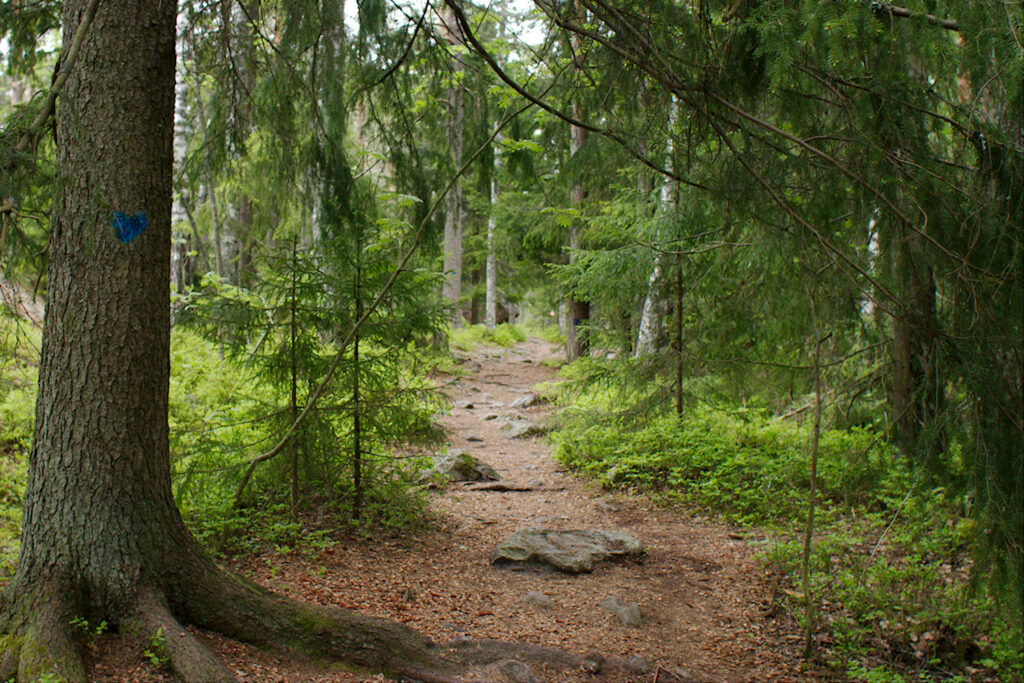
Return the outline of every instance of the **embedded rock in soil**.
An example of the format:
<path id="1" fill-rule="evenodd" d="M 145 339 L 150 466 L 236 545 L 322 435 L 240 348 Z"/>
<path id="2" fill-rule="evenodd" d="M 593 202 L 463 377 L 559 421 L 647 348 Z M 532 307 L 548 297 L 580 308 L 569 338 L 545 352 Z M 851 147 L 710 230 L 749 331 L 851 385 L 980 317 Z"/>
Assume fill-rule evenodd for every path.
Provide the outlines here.
<path id="1" fill-rule="evenodd" d="M 531 421 L 524 419 L 508 419 L 501 428 L 505 435 L 511 438 L 522 438 L 543 433 L 543 429 Z"/>
<path id="2" fill-rule="evenodd" d="M 421 481 L 429 481 L 439 478 L 448 481 L 495 481 L 501 479 L 493 467 L 460 450 L 456 450 L 447 455 L 435 459 L 433 468 L 422 475 Z"/>
<path id="3" fill-rule="evenodd" d="M 528 394 L 515 400 L 508 406 L 513 409 L 523 409 L 531 407 L 537 400 L 537 396 L 533 394 Z"/>
<path id="4" fill-rule="evenodd" d="M 531 528 L 517 531 L 498 545 L 491 557 L 491 563 L 500 565 L 515 564 L 547 564 L 563 572 L 575 574 L 592 571 L 596 562 L 619 557 L 637 557 L 643 554 L 642 546 L 636 538 L 626 532 L 598 530 L 572 530 L 562 531 Z"/>
<path id="5" fill-rule="evenodd" d="M 632 601 L 627 602 L 622 600 L 616 596 L 609 596 L 602 600 L 599 606 L 604 610 L 614 614 L 624 625 L 636 628 L 640 627 L 643 623 L 643 617 L 638 604 Z"/>
<path id="6" fill-rule="evenodd" d="M 551 598 L 536 590 L 532 590 L 527 592 L 523 599 L 523 602 L 544 609 L 550 609 L 554 608 L 554 603 Z"/>

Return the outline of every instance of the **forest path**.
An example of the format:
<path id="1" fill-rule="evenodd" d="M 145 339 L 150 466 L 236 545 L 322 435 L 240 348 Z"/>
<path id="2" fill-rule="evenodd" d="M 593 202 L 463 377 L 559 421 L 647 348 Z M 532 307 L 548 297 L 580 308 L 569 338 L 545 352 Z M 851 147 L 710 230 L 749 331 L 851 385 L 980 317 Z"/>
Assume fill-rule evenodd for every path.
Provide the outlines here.
<path id="1" fill-rule="evenodd" d="M 441 642 L 464 636 L 541 644 L 582 654 L 589 652 L 624 658 L 639 656 L 662 668 L 655 673 L 616 680 L 667 683 L 679 680 L 668 673 L 675 668 L 697 681 L 784 681 L 814 678 L 801 670 L 800 635 L 786 618 L 772 615 L 770 596 L 753 546 L 727 525 L 656 507 L 642 498 L 606 494 L 594 485 L 564 472 L 542 437 L 511 439 L 500 429 L 502 416 L 517 414 L 538 423 L 553 410 L 545 403 L 514 411 L 509 404 L 557 373 L 543 362 L 562 353 L 551 344 L 532 339 L 508 349 L 482 347 L 469 354 L 456 354 L 466 374 L 440 378 L 455 406 L 441 421 L 453 449 L 462 449 L 494 467 L 505 482 L 532 486 L 534 490 L 500 492 L 475 489 L 475 483 L 454 483 L 433 496 L 431 530 L 346 538 L 334 547 L 240 557 L 228 564 L 276 592 L 311 602 L 345 607 L 406 623 Z M 648 551 L 641 561 L 598 563 L 592 573 L 572 576 L 553 571 L 506 569 L 489 564 L 494 546 L 513 532 L 524 527 L 616 529 L 632 533 Z M 325 682 L 383 680 L 261 650 L 219 636 L 195 631 L 246 681 Z M 170 680 L 122 651 L 93 669 L 95 680 Z M 646 622 L 639 628 L 627 627 L 598 606 L 609 595 L 639 603 Z M 534 668 L 540 682 L 596 681 L 590 673 Z M 529 591 L 540 591 L 554 602 L 551 608 L 539 608 L 522 600 Z"/>
<path id="2" fill-rule="evenodd" d="M 508 407 L 539 383 L 554 378 L 556 371 L 543 362 L 562 354 L 559 348 L 535 339 L 507 349 L 483 347 L 462 359 L 468 375 L 452 379 L 448 389 L 455 406 L 442 422 L 454 448 L 462 449 L 494 467 L 505 482 L 535 486 L 533 491 L 500 492 L 473 490 L 473 484 L 452 484 L 432 507 L 443 520 L 450 545 L 443 550 L 436 576 L 430 571 L 419 574 L 425 588 L 442 577 L 463 608 L 444 620 L 451 630 L 473 636 L 522 640 L 581 652 L 592 651 L 623 657 L 640 656 L 656 664 L 682 669 L 695 679 L 714 681 L 755 681 L 800 679 L 799 635 L 785 619 L 772 617 L 770 596 L 752 547 L 727 526 L 659 508 L 637 497 L 604 495 L 597 486 L 567 474 L 551 455 L 551 447 L 540 437 L 511 439 L 500 429 L 502 418 L 520 416 L 539 423 L 553 410 L 546 403 L 516 410 Z M 598 563 L 593 573 L 573 576 L 555 572 L 507 570 L 489 566 L 489 554 L 502 539 L 525 526 L 564 529 L 596 528 L 627 531 L 640 540 L 648 552 L 641 562 Z M 626 627 L 598 605 L 609 594 L 639 603 L 646 622 L 639 628 Z M 539 609 L 522 601 L 530 590 L 540 591 L 554 601 L 554 608 Z M 443 637 L 432 624 L 414 621 L 413 625 Z M 558 680 L 588 680 L 581 674 Z"/>

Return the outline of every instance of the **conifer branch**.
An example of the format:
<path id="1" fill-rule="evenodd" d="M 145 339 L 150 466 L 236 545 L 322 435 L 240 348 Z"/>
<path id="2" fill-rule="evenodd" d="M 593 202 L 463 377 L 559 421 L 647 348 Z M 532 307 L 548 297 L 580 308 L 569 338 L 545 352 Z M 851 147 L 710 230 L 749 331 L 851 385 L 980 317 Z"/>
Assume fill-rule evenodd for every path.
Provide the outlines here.
<path id="1" fill-rule="evenodd" d="M 52 84 L 40 110 L 33 121 L 21 136 L 15 146 L 15 153 L 24 153 L 35 142 L 54 112 L 57 97 L 67 80 L 80 52 L 81 47 L 97 10 L 100 0 L 92 0 L 85 11 L 73 37 L 72 42 L 60 63 Z"/>
<path id="2" fill-rule="evenodd" d="M 445 0 L 446 4 L 453 9 L 465 37 L 470 45 L 500 79 L 520 95 L 538 107 L 569 124 L 608 138 L 615 142 L 634 158 L 655 172 L 669 177 L 676 181 L 697 189 L 708 190 L 706 186 L 686 178 L 671 170 L 663 168 L 661 164 L 654 162 L 621 135 L 609 129 L 585 122 L 545 102 L 542 98 L 532 94 L 507 74 L 472 32 L 464 12 L 455 0 Z"/>
<path id="3" fill-rule="evenodd" d="M 928 14 L 918 14 L 908 9 L 873 0 L 871 3 L 871 10 L 874 15 L 886 14 L 892 17 L 918 19 L 924 19 L 929 23 L 951 31 L 960 32 L 960 25 L 955 20 L 947 19 L 942 19 L 934 15 Z"/>

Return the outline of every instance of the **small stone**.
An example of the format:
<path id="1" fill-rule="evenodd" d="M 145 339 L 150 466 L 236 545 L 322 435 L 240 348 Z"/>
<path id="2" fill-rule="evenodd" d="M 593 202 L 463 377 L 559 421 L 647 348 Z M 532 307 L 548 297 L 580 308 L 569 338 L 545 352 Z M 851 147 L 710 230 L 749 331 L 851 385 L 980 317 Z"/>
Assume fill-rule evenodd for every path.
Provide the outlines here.
<path id="1" fill-rule="evenodd" d="M 628 602 L 623 601 L 616 596 L 609 596 L 602 600 L 599 606 L 604 610 L 613 614 L 626 626 L 637 628 L 643 624 L 643 617 L 638 604 L 632 601 Z"/>
<path id="2" fill-rule="evenodd" d="M 602 499 L 597 501 L 595 505 L 598 511 L 605 513 L 612 513 L 617 511 L 617 507 L 613 504 L 607 501 Z"/>
<path id="3" fill-rule="evenodd" d="M 469 433 L 471 434 L 467 434 L 465 438 L 467 442 L 483 442 L 484 438 L 480 435 L 473 433 Z"/>
<path id="4" fill-rule="evenodd" d="M 485 421 L 489 421 L 497 419 L 500 416 L 496 413 L 489 413 L 485 415 L 481 418 Z"/>
<path id="5" fill-rule="evenodd" d="M 532 590 L 527 592 L 522 601 L 533 606 L 544 609 L 551 609 L 554 607 L 554 603 L 551 598 L 536 590 Z"/>
<path id="6" fill-rule="evenodd" d="M 472 401 L 457 401 L 454 405 L 455 408 L 460 409 L 471 410 L 475 407 Z"/>
<path id="7" fill-rule="evenodd" d="M 527 482 L 527 486 L 533 489 L 543 488 L 545 484 L 544 480 L 536 479 Z"/>
<path id="8" fill-rule="evenodd" d="M 537 434 L 543 433 L 543 430 L 534 423 L 524 419 L 510 420 L 500 429 L 510 438 L 523 438 Z"/>
<path id="9" fill-rule="evenodd" d="M 515 400 L 508 406 L 513 409 L 524 409 L 534 405 L 537 399 L 536 395 L 532 394 L 528 394 Z"/>
<path id="10" fill-rule="evenodd" d="M 420 476 L 424 484 L 438 479 L 445 481 L 498 481 L 500 477 L 493 467 L 484 462 L 461 450 L 453 450 L 447 455 L 435 459 L 433 468 Z"/>
<path id="11" fill-rule="evenodd" d="M 414 587 L 410 586 L 404 590 L 402 597 L 403 602 L 410 603 L 415 603 L 417 600 L 417 593 Z"/>

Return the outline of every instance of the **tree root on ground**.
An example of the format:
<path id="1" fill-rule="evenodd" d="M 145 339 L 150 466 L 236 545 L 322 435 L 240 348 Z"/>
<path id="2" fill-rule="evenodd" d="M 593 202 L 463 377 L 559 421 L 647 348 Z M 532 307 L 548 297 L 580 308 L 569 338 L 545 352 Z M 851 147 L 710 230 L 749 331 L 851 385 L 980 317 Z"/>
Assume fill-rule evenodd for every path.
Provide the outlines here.
<path id="1" fill-rule="evenodd" d="M 440 645 L 403 624 L 345 609 L 308 604 L 277 596 L 220 568 L 194 548 L 180 570 L 159 588 L 150 583 L 136 587 L 122 609 L 110 609 L 103 617 L 125 637 L 161 659 L 186 683 L 224 682 L 238 680 L 232 671 L 182 625 L 189 624 L 258 646 L 341 663 L 402 680 L 429 683 L 460 683 L 470 670 L 510 659 L 533 665 L 551 665 L 594 673 L 619 672 L 640 673 L 647 669 L 643 662 L 618 660 L 594 654 L 579 655 L 547 647 L 490 640 L 461 639 Z M 79 633 L 72 627 L 76 606 L 86 603 L 66 589 L 36 593 L 63 596 L 36 609 L 25 609 L 30 603 L 13 597 L 9 590 L 0 628 L 5 635 L 0 640 L 0 680 L 35 681 L 48 675 L 67 682 L 86 681 Z"/>

